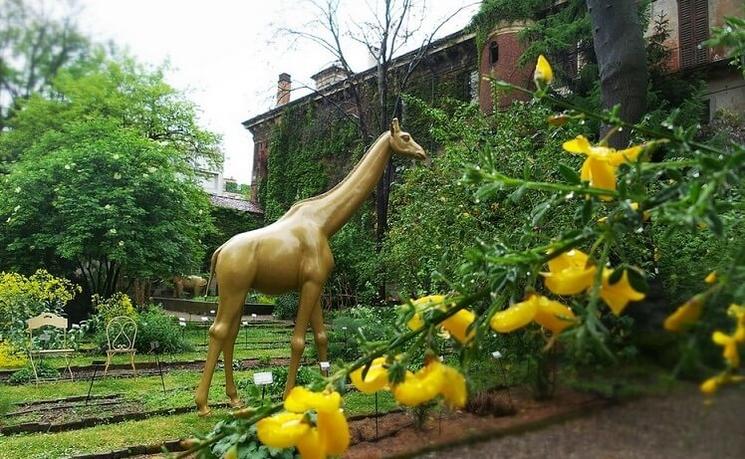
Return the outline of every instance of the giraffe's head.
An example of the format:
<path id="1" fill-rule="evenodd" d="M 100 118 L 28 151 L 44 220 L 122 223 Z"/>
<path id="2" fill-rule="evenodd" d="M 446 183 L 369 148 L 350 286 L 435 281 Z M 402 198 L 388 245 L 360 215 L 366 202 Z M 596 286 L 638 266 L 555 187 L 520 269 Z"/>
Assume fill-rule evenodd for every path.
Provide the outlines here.
<path id="1" fill-rule="evenodd" d="M 390 132 L 390 146 L 393 152 L 404 156 L 419 160 L 425 160 L 427 157 L 423 148 L 413 140 L 410 134 L 401 130 L 399 124 L 398 119 L 394 118 L 391 123 Z"/>

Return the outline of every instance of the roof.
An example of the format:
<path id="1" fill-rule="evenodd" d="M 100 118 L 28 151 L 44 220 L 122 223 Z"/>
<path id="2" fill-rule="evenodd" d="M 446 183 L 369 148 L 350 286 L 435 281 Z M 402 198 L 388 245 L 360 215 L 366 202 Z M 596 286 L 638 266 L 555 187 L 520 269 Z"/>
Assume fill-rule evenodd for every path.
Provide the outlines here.
<path id="1" fill-rule="evenodd" d="M 348 87 L 348 78 L 329 85 L 324 88 L 322 92 L 316 91 L 282 105 L 276 107 L 242 122 L 242 124 L 245 128 L 250 130 L 255 127 L 278 116 L 288 107 L 304 104 L 312 100 L 317 100 L 345 89 Z M 430 55 L 458 44 L 470 39 L 474 38 L 475 34 L 461 30 L 431 42 L 427 54 Z M 391 60 L 390 64 L 391 68 L 396 68 L 407 63 L 415 57 L 420 48 L 408 52 Z M 366 80 L 375 76 L 376 66 L 355 74 L 363 79 L 361 80 Z M 318 73 L 322 73 L 329 68 L 323 70 Z"/>
<path id="2" fill-rule="evenodd" d="M 218 207 L 257 214 L 263 214 L 263 209 L 257 204 L 236 194 L 210 194 L 210 200 L 212 204 Z"/>

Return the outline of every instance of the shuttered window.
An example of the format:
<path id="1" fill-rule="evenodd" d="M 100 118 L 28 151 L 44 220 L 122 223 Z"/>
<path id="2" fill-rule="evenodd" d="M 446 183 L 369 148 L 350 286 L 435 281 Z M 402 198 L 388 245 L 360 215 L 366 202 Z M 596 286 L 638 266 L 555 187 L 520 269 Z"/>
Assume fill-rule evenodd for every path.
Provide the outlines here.
<path id="1" fill-rule="evenodd" d="M 708 49 L 700 44 L 709 37 L 708 11 L 708 0 L 678 0 L 680 65 L 682 69 L 705 63 L 709 61 Z"/>

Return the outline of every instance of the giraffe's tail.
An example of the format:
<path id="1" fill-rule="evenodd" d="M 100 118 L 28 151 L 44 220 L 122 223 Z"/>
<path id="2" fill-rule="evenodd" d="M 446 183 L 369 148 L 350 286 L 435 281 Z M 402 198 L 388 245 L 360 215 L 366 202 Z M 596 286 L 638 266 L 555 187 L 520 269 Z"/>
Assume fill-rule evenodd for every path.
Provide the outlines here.
<path id="1" fill-rule="evenodd" d="M 206 286 L 205 291 L 205 296 L 206 298 L 209 294 L 213 278 L 214 276 L 215 282 L 215 288 L 217 288 L 217 279 L 215 275 L 215 267 L 217 259 L 221 250 L 223 246 L 219 246 L 214 252 L 211 258 L 210 272 Z"/>

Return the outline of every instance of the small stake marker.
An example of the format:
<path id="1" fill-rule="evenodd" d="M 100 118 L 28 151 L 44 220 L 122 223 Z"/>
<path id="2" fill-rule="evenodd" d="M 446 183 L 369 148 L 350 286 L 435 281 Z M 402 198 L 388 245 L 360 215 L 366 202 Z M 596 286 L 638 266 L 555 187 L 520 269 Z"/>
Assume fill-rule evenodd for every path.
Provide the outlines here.
<path id="1" fill-rule="evenodd" d="M 267 372 L 258 372 L 253 374 L 254 384 L 262 387 L 262 400 L 264 400 L 265 394 L 265 390 L 266 386 L 273 383 L 273 375 L 271 371 Z"/>

